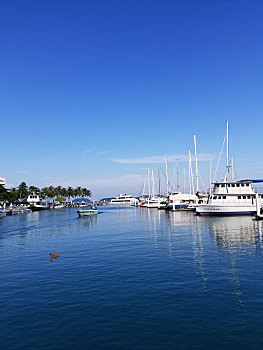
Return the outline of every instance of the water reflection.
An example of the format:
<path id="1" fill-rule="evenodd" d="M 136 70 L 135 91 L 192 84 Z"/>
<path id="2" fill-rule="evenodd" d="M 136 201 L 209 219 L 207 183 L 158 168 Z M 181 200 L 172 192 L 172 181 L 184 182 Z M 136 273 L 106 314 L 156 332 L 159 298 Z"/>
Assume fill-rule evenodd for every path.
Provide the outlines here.
<path id="1" fill-rule="evenodd" d="M 210 220 L 208 225 L 210 234 L 217 244 L 218 248 L 222 249 L 226 251 L 232 255 L 237 255 L 241 254 L 254 252 L 258 247 L 262 248 L 262 222 L 256 221 L 251 217 L 223 217 L 219 218 L 214 218 Z"/>
<path id="2" fill-rule="evenodd" d="M 89 216 L 85 216 L 78 218 L 79 224 L 81 227 L 85 227 L 91 229 L 91 227 L 97 225 L 97 220 L 98 216 L 96 215 L 93 215 Z"/>
<path id="3" fill-rule="evenodd" d="M 262 249 L 262 233 L 263 229 L 262 222 L 255 221 L 252 217 L 222 217 L 220 218 L 214 218 L 209 221 L 209 231 L 210 235 L 216 243 L 219 251 L 228 253 L 230 258 L 230 276 L 229 280 L 232 290 L 233 298 L 237 304 L 239 309 L 242 309 L 245 313 L 244 302 L 242 292 L 242 287 L 239 276 L 240 270 L 238 263 L 240 257 L 250 254 L 255 254 L 259 248 Z"/>

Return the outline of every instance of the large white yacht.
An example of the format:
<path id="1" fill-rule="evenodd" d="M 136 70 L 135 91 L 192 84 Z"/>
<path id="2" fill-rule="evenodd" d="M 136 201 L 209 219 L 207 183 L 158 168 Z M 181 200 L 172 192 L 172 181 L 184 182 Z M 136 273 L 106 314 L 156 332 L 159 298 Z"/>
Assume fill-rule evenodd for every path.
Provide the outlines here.
<path id="1" fill-rule="evenodd" d="M 196 212 L 201 215 L 246 215 L 256 214 L 257 210 L 256 199 L 256 194 L 255 189 L 250 185 L 253 183 L 263 182 L 262 180 L 241 180 L 234 182 L 235 181 L 227 182 L 219 182 L 214 184 L 214 188 L 212 194 L 209 196 L 207 204 L 202 204 L 196 207 Z M 259 204 L 261 208 L 263 195 L 259 195 Z"/>
<path id="2" fill-rule="evenodd" d="M 233 181 L 233 166 L 234 165 L 229 165 L 228 134 L 228 121 L 227 123 L 226 140 L 227 144 L 226 149 L 226 173 L 223 181 L 214 183 L 214 187 L 212 192 L 209 196 L 206 204 L 201 204 L 196 207 L 196 212 L 201 215 L 249 215 L 257 213 L 257 207 L 262 208 L 263 194 L 257 194 L 254 188 L 252 188 L 252 183 L 258 183 L 263 182 L 263 180 L 248 180 Z M 229 180 L 229 168 L 232 166 L 232 181 Z M 257 196 L 258 200 L 255 200 Z"/>
<path id="3" fill-rule="evenodd" d="M 116 198 L 112 199 L 109 203 L 109 204 L 114 205 L 130 205 L 138 200 L 130 195 L 125 194 L 121 194 Z"/>
<path id="4" fill-rule="evenodd" d="M 37 194 L 33 193 L 28 196 L 27 201 L 29 204 L 29 208 L 33 211 L 40 211 L 50 209 L 50 205 L 49 204 L 44 198 L 45 197 L 40 196 Z"/>

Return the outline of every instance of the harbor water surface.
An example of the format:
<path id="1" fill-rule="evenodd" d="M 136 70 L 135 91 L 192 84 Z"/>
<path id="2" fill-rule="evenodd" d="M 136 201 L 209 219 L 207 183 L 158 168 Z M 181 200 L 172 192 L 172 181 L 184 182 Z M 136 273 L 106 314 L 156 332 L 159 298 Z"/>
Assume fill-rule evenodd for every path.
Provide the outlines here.
<path id="1" fill-rule="evenodd" d="M 252 217 L 199 217 L 190 212 L 170 212 L 130 207 L 107 207 L 101 207 L 99 216 L 78 218 L 75 208 L 31 213 L 0 218 L 0 349 L 247 349 L 262 349 L 263 303 L 263 222 L 254 221 Z M 64 255 L 51 262 L 49 253 L 58 253 Z"/>

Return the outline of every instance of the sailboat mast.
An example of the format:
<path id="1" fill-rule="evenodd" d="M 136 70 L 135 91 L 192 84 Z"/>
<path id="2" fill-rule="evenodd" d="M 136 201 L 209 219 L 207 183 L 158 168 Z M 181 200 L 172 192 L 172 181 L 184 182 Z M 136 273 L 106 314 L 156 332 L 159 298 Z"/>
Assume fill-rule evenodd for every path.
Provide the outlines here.
<path id="1" fill-rule="evenodd" d="M 198 193 L 199 188 L 198 179 L 198 168 L 197 153 L 196 140 L 196 136 L 194 133 L 194 142 L 195 158 L 195 162 L 196 178 L 196 190 Z"/>
<path id="2" fill-rule="evenodd" d="M 189 193 L 192 194 L 191 178 L 191 152 L 189 148 L 189 170 L 188 168 L 189 174 Z"/>
<path id="3" fill-rule="evenodd" d="M 210 160 L 210 172 L 209 187 L 209 192 L 211 195 L 212 187 L 212 160 Z"/>
<path id="4" fill-rule="evenodd" d="M 185 184 L 185 168 L 183 168 L 183 177 L 184 175 L 183 189 L 184 193 L 186 193 Z"/>
<path id="5" fill-rule="evenodd" d="M 158 173 L 159 177 L 158 181 L 159 183 L 159 187 L 158 191 L 159 193 L 159 197 L 161 194 L 161 182 L 160 171 L 160 167 L 158 167 Z"/>
<path id="6" fill-rule="evenodd" d="M 154 176 L 154 172 L 152 168 L 152 196 L 156 195 L 155 194 L 155 189 Z"/>
<path id="7" fill-rule="evenodd" d="M 229 168 L 229 138 L 228 133 L 229 135 L 229 131 L 228 128 L 229 130 L 228 120 L 226 123 L 226 172 L 225 181 L 228 182 Z"/>
<path id="8" fill-rule="evenodd" d="M 232 177 L 232 181 L 234 181 L 234 164 L 233 157 L 231 157 L 231 165 Z"/>
<path id="9" fill-rule="evenodd" d="M 169 194 L 169 186 L 168 175 L 168 171 L 167 158 L 165 158 L 165 162 L 166 174 L 166 182 L 167 188 L 166 191 L 168 197 Z"/>
<path id="10" fill-rule="evenodd" d="M 179 192 L 179 161 L 177 158 L 177 192 Z"/>
<path id="11" fill-rule="evenodd" d="M 149 192 L 151 192 L 150 185 L 150 171 L 149 173 L 150 169 L 148 169 L 148 190 L 149 198 L 151 193 Z"/>

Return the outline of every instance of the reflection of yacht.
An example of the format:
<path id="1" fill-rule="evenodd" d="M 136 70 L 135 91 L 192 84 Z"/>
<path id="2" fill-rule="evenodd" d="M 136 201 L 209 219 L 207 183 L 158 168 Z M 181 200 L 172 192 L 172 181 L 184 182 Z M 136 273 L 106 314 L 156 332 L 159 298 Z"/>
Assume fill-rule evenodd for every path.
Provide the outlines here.
<path id="1" fill-rule="evenodd" d="M 109 204 L 116 205 L 129 205 L 137 200 L 135 199 L 137 198 L 135 198 L 130 195 L 124 194 L 119 194 L 121 195 L 116 198 L 112 199 L 109 203 Z"/>
<path id="2" fill-rule="evenodd" d="M 38 195 L 34 193 L 28 196 L 27 201 L 29 204 L 29 208 L 33 211 L 40 211 L 50 209 L 49 203 L 43 199 L 45 198 L 43 197 Z"/>
<path id="3" fill-rule="evenodd" d="M 218 217 L 212 219 L 209 223 L 210 233 L 217 243 L 218 247 L 222 248 L 232 254 L 245 252 L 243 250 L 249 250 L 256 249 L 257 245 L 262 241 L 262 227 L 261 223 L 256 222 L 252 220 L 248 217 L 240 217 L 238 221 L 233 217 Z"/>

